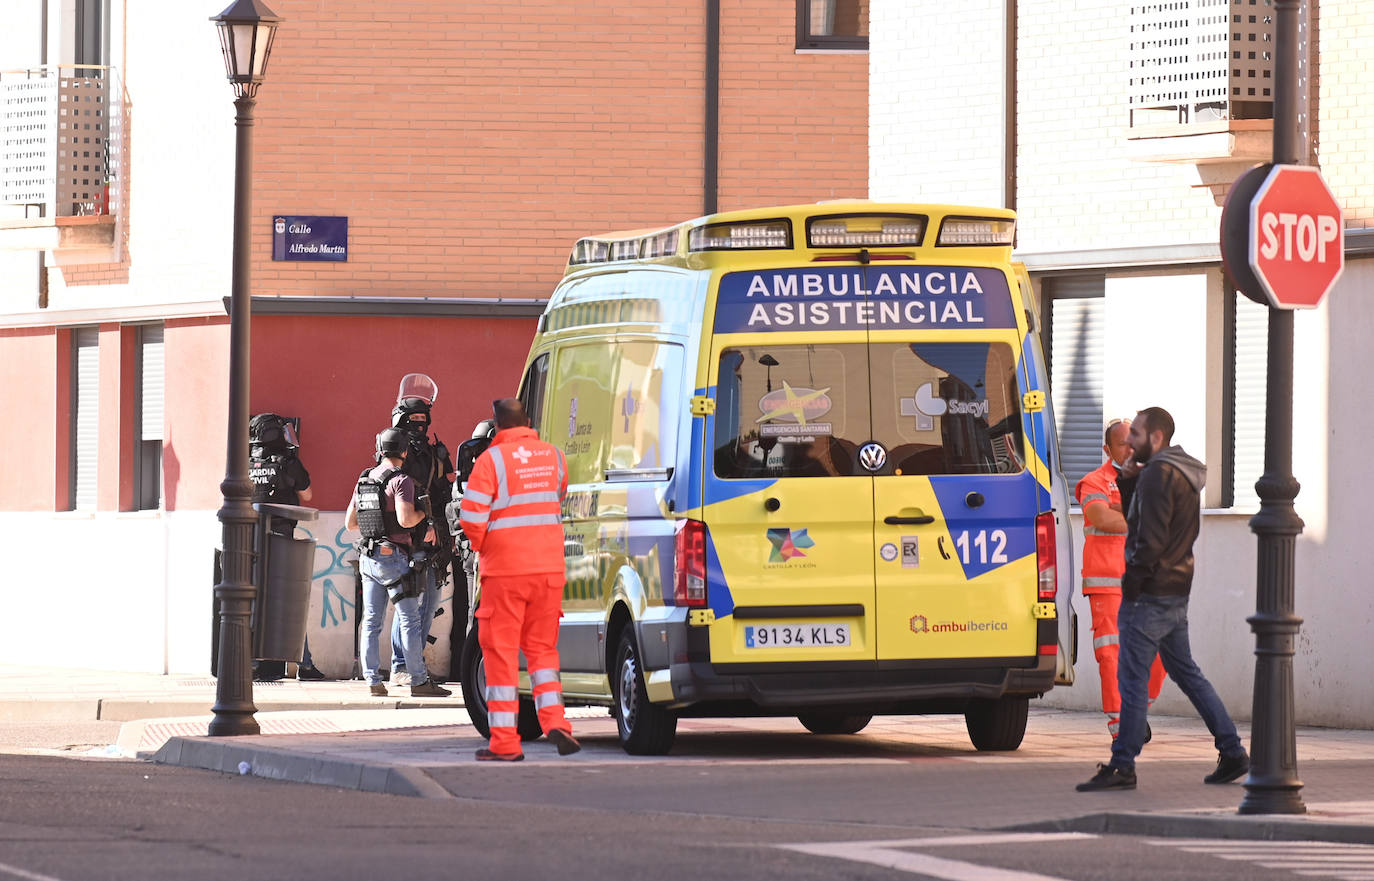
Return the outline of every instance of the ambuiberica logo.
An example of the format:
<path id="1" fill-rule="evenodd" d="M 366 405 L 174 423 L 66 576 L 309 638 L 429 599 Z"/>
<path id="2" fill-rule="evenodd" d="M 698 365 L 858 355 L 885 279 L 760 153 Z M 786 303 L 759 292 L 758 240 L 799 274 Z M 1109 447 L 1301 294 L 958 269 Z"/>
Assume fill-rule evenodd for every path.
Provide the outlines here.
<path id="1" fill-rule="evenodd" d="M 1001 631 L 1007 631 L 1008 625 L 1007 621 L 992 620 L 980 621 L 970 620 L 962 622 L 944 621 L 931 623 L 926 616 L 918 614 L 910 618 L 909 627 L 914 634 L 930 633 L 934 634 Z"/>

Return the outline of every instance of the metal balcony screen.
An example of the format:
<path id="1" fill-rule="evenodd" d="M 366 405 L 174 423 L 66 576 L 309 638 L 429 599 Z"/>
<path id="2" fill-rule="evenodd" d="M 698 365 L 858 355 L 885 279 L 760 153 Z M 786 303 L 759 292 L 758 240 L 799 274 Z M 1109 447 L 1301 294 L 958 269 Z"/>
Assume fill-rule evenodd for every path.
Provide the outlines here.
<path id="1" fill-rule="evenodd" d="M 1271 0 L 1163 0 L 1130 7 L 1130 126 L 1272 118 L 1274 22 Z"/>

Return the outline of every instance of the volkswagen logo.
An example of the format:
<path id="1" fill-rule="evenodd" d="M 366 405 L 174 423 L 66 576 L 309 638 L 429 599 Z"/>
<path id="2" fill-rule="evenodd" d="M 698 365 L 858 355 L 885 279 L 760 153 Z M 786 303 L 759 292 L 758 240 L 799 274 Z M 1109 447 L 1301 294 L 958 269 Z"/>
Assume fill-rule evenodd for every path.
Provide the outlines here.
<path id="1" fill-rule="evenodd" d="M 859 463 L 867 470 L 871 472 L 876 472 L 882 469 L 886 462 L 887 456 L 886 451 L 883 446 L 875 442 L 870 442 L 863 445 L 858 452 Z"/>

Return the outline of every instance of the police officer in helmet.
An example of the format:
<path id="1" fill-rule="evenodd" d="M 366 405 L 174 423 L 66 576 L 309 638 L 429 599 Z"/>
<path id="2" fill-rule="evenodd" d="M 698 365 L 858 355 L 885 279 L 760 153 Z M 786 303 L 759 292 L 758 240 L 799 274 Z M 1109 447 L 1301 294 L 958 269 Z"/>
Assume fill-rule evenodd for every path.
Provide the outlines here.
<path id="1" fill-rule="evenodd" d="M 250 421 L 250 475 L 254 485 L 253 502 L 296 506 L 312 499 L 310 475 L 299 457 L 298 419 L 268 412 L 255 415 Z M 266 661 L 254 663 L 254 678 L 260 681 L 279 680 L 284 674 L 284 663 L 279 661 Z M 296 677 L 301 680 L 324 680 L 326 676 L 314 666 L 307 639 Z M 293 537 L 296 521 L 274 516 L 271 522 L 271 532 L 287 537 Z"/>
<path id="2" fill-rule="evenodd" d="M 447 582 L 454 544 L 443 512 L 451 497 L 455 470 L 447 447 L 430 432 L 432 407 L 437 398 L 437 384 L 425 374 L 408 374 L 401 380 L 396 404 L 392 412 L 392 427 L 406 432 L 409 447 L 403 471 L 413 480 L 420 495 L 420 507 L 427 515 L 425 521 L 412 530 L 413 546 L 427 557 L 428 564 L 421 573 L 422 584 L 420 625 L 422 646 L 431 629 L 442 585 Z M 392 621 L 392 682 L 403 685 L 406 677 L 405 638 L 398 618 Z"/>

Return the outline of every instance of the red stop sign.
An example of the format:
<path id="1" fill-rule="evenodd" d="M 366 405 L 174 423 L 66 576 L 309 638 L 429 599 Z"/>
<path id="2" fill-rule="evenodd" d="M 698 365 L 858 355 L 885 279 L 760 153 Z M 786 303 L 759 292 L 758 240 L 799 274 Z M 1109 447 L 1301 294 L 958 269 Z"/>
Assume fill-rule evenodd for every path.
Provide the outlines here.
<path id="1" fill-rule="evenodd" d="M 1315 167 L 1277 164 L 1272 168 L 1250 203 L 1249 264 L 1273 307 L 1286 309 L 1315 308 L 1338 279 L 1344 267 L 1343 223 L 1340 206 Z"/>

